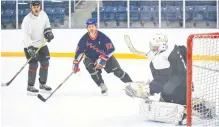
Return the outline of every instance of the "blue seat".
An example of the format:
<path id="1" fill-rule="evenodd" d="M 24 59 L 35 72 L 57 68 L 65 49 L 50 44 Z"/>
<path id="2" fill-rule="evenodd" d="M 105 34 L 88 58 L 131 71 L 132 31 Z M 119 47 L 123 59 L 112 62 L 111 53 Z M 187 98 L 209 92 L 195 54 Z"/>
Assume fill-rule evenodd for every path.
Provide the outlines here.
<path id="1" fill-rule="evenodd" d="M 50 1 L 44 1 L 44 8 L 52 8 L 52 2 Z"/>
<path id="2" fill-rule="evenodd" d="M 63 1 L 62 8 L 65 8 L 65 14 L 68 15 L 69 15 L 69 1 Z M 72 2 L 71 7 L 73 11 L 74 9 L 74 4 Z M 71 12 L 73 12 L 72 10 Z"/>
<path id="3" fill-rule="evenodd" d="M 207 8 L 207 6 L 194 6 L 193 17 L 194 20 L 199 21 L 204 21 L 206 16 Z"/>
<path id="4" fill-rule="evenodd" d="M 65 9 L 66 8 L 56 8 L 54 12 L 53 18 L 54 22 L 59 23 L 60 22 L 64 23 Z"/>
<path id="5" fill-rule="evenodd" d="M 100 7 L 99 12 L 100 10 L 100 21 L 104 21 L 104 19 L 105 7 Z"/>
<path id="6" fill-rule="evenodd" d="M 139 16 L 139 12 L 137 11 L 130 11 L 130 21 L 132 22 L 139 21 L 140 20 Z"/>
<path id="7" fill-rule="evenodd" d="M 130 3 L 130 6 L 138 6 L 138 1 L 130 1 L 129 5 Z"/>
<path id="8" fill-rule="evenodd" d="M 15 15 L 15 11 L 10 9 L 6 10 L 5 11 L 1 13 L 1 19 L 3 24 L 8 24 L 12 23 L 13 16 L 17 17 Z"/>
<path id="9" fill-rule="evenodd" d="M 216 22 L 217 20 L 217 13 L 216 6 L 208 6 L 207 9 L 206 19 L 209 21 Z"/>
<path id="10" fill-rule="evenodd" d="M 138 6 L 149 6 L 150 5 L 150 1 L 139 1 L 138 4 Z"/>
<path id="11" fill-rule="evenodd" d="M 31 9 L 27 8 L 29 9 L 25 9 L 24 12 L 24 16 L 25 16 L 31 12 Z"/>
<path id="12" fill-rule="evenodd" d="M 63 3 L 65 2 L 61 1 L 57 1 L 59 2 L 56 1 L 54 2 L 52 2 L 52 7 L 55 8 L 64 8 L 64 4 Z"/>
<path id="13" fill-rule="evenodd" d="M 93 19 L 97 19 L 97 11 L 94 11 L 92 12 L 91 13 Z"/>
<path id="14" fill-rule="evenodd" d="M 141 10 L 141 8 L 136 6 L 131 6 L 130 9 L 130 20 L 131 22 L 135 22 L 140 20 L 139 14 Z"/>
<path id="15" fill-rule="evenodd" d="M 104 14 L 103 20 L 106 21 L 114 21 L 115 20 L 115 16 L 117 11 L 117 9 L 118 8 L 109 6 L 107 7 L 106 8 Z"/>
<path id="16" fill-rule="evenodd" d="M 103 7 L 113 6 L 113 2 L 111 1 L 102 1 L 103 5 Z"/>
<path id="17" fill-rule="evenodd" d="M 22 23 L 24 16 L 24 10 L 18 10 L 18 22 L 21 23 Z"/>
<path id="18" fill-rule="evenodd" d="M 53 18 L 55 11 L 55 9 L 51 8 L 45 8 L 45 12 L 46 12 L 51 23 L 55 22 L 54 21 L 53 19 L 55 18 Z"/>
<path id="19" fill-rule="evenodd" d="M 177 21 L 182 20 L 183 17 L 182 12 L 180 6 L 167 6 L 166 19 L 169 21 Z"/>
<path id="20" fill-rule="evenodd" d="M 140 20 L 143 21 L 151 21 L 152 17 L 152 12 L 148 10 L 142 10 L 140 13 Z"/>
<path id="21" fill-rule="evenodd" d="M 185 7 L 185 11 L 186 15 L 185 13 L 186 21 L 191 21 L 193 18 L 194 7 L 192 6 L 187 6 Z"/>
<path id="22" fill-rule="evenodd" d="M 116 16 L 116 21 L 127 21 L 127 12 L 126 7 L 118 7 L 118 10 Z"/>
<path id="23" fill-rule="evenodd" d="M 120 7 L 118 6 L 126 7 L 127 6 L 127 2 L 125 1 L 113 1 L 112 4 L 112 6 L 117 7 L 115 6 Z"/>
<path id="24" fill-rule="evenodd" d="M 136 6 L 130 6 L 130 11 L 140 11 L 142 9 L 140 7 Z"/>
<path id="25" fill-rule="evenodd" d="M 1 1 L 2 6 L 1 4 L 1 6 L 3 9 L 4 10 L 10 9 L 11 10 L 15 10 L 16 8 L 16 1 Z"/>

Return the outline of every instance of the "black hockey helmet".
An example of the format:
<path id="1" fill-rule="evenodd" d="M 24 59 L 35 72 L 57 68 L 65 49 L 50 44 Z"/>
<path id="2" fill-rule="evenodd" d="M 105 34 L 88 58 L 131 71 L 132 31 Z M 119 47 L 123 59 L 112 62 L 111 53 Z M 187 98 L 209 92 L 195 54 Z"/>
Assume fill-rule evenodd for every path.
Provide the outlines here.
<path id="1" fill-rule="evenodd" d="M 36 0 L 32 0 L 34 1 L 31 1 L 30 5 L 31 7 L 34 6 L 40 6 L 41 5 L 41 1 Z"/>

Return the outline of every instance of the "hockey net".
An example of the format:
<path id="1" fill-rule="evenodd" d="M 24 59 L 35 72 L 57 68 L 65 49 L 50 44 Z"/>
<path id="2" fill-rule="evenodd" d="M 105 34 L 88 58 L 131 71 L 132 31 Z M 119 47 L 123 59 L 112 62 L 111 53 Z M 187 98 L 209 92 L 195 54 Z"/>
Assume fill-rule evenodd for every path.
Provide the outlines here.
<path id="1" fill-rule="evenodd" d="M 192 126 L 198 124 L 198 126 L 219 126 L 219 33 L 210 33 L 206 34 L 196 34 L 188 36 L 187 45 L 188 50 L 187 53 L 187 126 Z"/>

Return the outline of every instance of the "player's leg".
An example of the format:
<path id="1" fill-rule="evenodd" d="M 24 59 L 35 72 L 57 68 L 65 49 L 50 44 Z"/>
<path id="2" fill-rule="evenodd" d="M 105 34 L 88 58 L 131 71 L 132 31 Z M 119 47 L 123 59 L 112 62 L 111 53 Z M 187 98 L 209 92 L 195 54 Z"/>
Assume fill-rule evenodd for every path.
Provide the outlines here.
<path id="1" fill-rule="evenodd" d="M 174 80 L 174 75 L 172 78 L 173 80 L 168 81 L 164 86 L 163 91 L 161 93 L 161 97 L 163 101 L 167 102 L 178 103 L 176 104 L 186 105 L 186 81 L 185 77 L 184 79 L 182 78 L 186 76 L 181 76 L 179 77 L 184 80 L 178 81 L 180 80 Z M 181 82 L 180 84 L 177 82 Z M 178 86 L 175 84 L 179 84 Z"/>
<path id="2" fill-rule="evenodd" d="M 40 90 L 45 91 L 50 91 L 53 89 L 47 85 L 46 86 L 48 76 L 48 72 L 49 64 L 50 54 L 49 50 L 47 46 L 45 46 L 41 48 L 39 52 L 38 59 L 39 57 L 40 67 L 39 76 Z"/>
<path id="3" fill-rule="evenodd" d="M 89 73 L 91 76 L 91 77 L 96 84 L 97 84 L 97 86 L 101 88 L 101 92 L 102 94 L 107 92 L 107 88 L 105 84 L 104 85 L 104 81 L 101 74 L 102 74 L 102 71 L 100 69 L 96 69 L 94 63 L 91 59 L 87 58 L 85 58 L 84 61 L 83 60 L 86 69 Z"/>
<path id="4" fill-rule="evenodd" d="M 34 86 L 35 85 L 36 73 L 38 66 L 38 60 L 36 58 L 32 58 L 34 59 L 31 59 L 29 63 L 27 64 L 29 64 L 28 75 L 28 85 L 27 90 L 29 95 L 34 95 L 39 92 Z M 27 48 L 24 48 L 24 52 L 27 59 L 31 58 L 30 57 L 29 52 L 28 54 Z"/>
<path id="5" fill-rule="evenodd" d="M 132 82 L 132 80 L 128 74 L 122 69 L 121 68 L 118 62 L 114 56 L 111 56 L 107 62 L 106 61 L 106 65 L 105 68 L 104 68 L 107 73 L 109 73 L 113 72 L 116 77 L 121 78 L 119 79 L 125 83 Z"/>
<path id="6" fill-rule="evenodd" d="M 164 87 L 165 81 L 166 83 L 165 79 L 168 79 L 164 77 L 166 76 L 162 77 L 160 76 L 159 78 L 155 77 L 149 84 L 150 90 L 150 95 L 154 95 L 153 94 L 162 92 Z"/>

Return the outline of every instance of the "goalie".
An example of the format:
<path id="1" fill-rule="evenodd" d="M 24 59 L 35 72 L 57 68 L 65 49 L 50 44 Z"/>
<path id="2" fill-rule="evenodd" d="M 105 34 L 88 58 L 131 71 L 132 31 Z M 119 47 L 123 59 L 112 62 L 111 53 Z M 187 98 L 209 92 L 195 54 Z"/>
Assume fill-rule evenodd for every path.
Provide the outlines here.
<path id="1" fill-rule="evenodd" d="M 141 112 L 145 114 L 148 120 L 153 120 L 163 122 L 169 122 L 177 124 L 183 124 L 183 121 L 186 117 L 185 113 L 186 97 L 186 50 L 187 50 L 185 46 L 168 45 L 168 39 L 166 35 L 162 34 L 156 34 L 150 42 L 150 52 L 146 54 L 146 53 L 138 51 L 133 47 L 131 51 L 139 55 L 148 56 L 150 64 L 150 69 L 153 77 L 153 81 L 141 82 L 133 82 L 128 85 L 125 90 L 127 95 L 133 97 L 137 97 L 145 99 L 141 107 Z M 203 105 L 202 106 L 203 109 L 198 113 L 203 117 L 209 117 L 213 115 L 214 106 L 207 107 L 206 105 L 210 103 L 200 99 L 196 99 L 197 103 L 194 110 L 197 110 L 197 106 Z M 156 93 L 160 93 L 160 99 L 158 102 L 150 100 L 149 97 Z"/>

